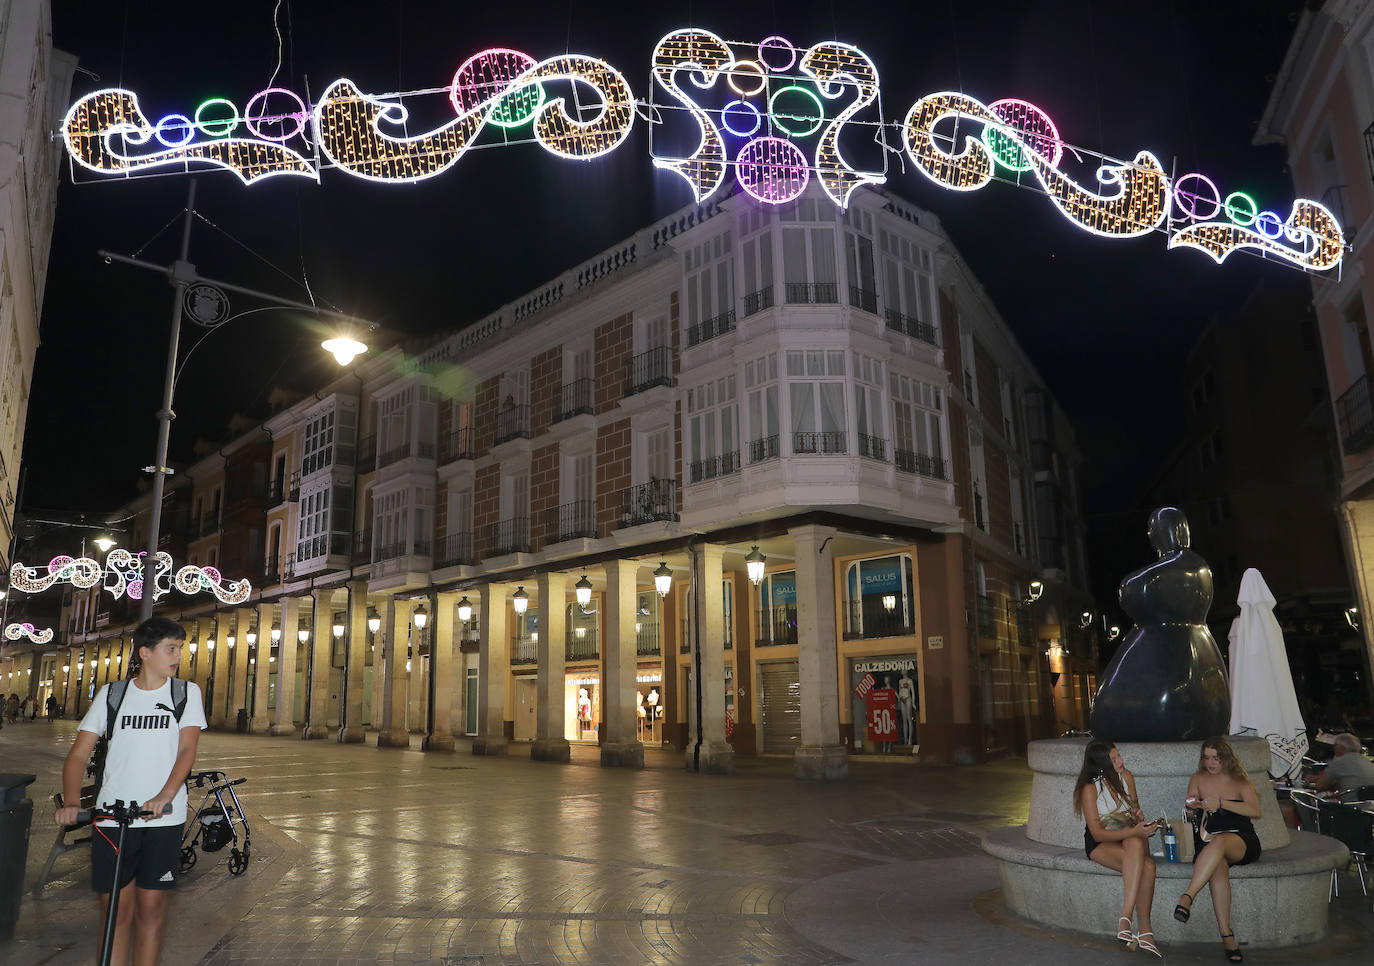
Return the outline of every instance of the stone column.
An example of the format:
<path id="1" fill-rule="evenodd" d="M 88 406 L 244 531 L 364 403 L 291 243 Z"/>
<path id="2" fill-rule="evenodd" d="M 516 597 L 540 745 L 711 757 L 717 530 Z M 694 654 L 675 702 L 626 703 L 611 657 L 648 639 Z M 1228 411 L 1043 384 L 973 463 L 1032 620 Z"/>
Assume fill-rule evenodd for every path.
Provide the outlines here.
<path id="1" fill-rule="evenodd" d="M 271 720 L 269 706 L 270 676 L 272 671 L 271 654 L 271 630 L 275 605 L 261 602 L 258 606 L 257 641 L 253 656 L 254 683 L 250 731 L 255 734 L 265 734 L 269 732 Z"/>
<path id="2" fill-rule="evenodd" d="M 601 747 L 601 765 L 644 768 L 644 748 L 637 736 L 637 715 L 634 696 L 636 688 L 637 665 L 635 621 L 637 600 L 637 573 L 640 565 L 636 561 L 616 560 L 604 565 L 607 582 L 603 648 L 603 712 L 604 740 Z"/>
<path id="3" fill-rule="evenodd" d="M 537 655 L 537 707 L 536 738 L 531 749 L 531 760 L 569 762 L 571 746 L 565 736 L 565 700 L 566 678 L 565 670 L 566 606 L 566 575 L 562 573 L 543 573 L 538 578 L 538 593 L 541 619 Z"/>
<path id="4" fill-rule="evenodd" d="M 295 732 L 294 716 L 296 663 L 299 644 L 298 634 L 299 624 L 299 599 L 285 596 L 281 601 L 280 635 L 276 665 L 277 677 L 275 712 L 270 732 L 274 736 L 289 736 Z"/>
<path id="5" fill-rule="evenodd" d="M 840 743 L 836 641 L 835 585 L 832 547 L 829 542 L 836 532 L 833 528 L 809 525 L 789 530 L 796 557 L 796 586 L 800 691 L 801 697 L 801 745 L 794 755 L 794 773 L 798 778 L 836 780 L 848 778 L 847 749 Z"/>
<path id="6" fill-rule="evenodd" d="M 233 616 L 231 612 L 225 612 L 221 617 L 219 623 L 221 629 L 217 637 L 213 665 L 215 684 L 213 726 L 232 730 L 235 724 L 235 707 L 232 702 L 231 685 L 231 665 L 237 650 L 237 629 L 232 622 Z M 231 648 L 228 641 L 231 636 L 235 638 L 235 647 Z"/>
<path id="7" fill-rule="evenodd" d="M 505 755 L 508 751 L 508 740 L 505 734 L 505 713 L 507 682 L 509 675 L 509 643 L 507 623 L 507 603 L 510 592 L 510 585 L 492 583 L 483 588 L 480 613 L 478 712 L 478 735 L 472 742 L 473 755 Z"/>
<path id="8" fill-rule="evenodd" d="M 692 689 L 685 697 L 688 713 L 688 733 L 685 759 L 687 770 L 724 774 L 733 772 L 734 750 L 725 738 L 724 613 L 722 592 L 724 548 L 718 545 L 707 545 L 692 553 L 692 563 L 696 579 L 687 605 L 693 609 Z M 702 720 L 698 728 L 695 686 L 699 676 L 702 688 Z"/>
<path id="9" fill-rule="evenodd" d="M 243 607 L 235 610 L 235 647 L 230 651 L 233 670 L 228 704 L 226 706 L 226 725 L 232 729 L 237 729 L 238 711 L 248 707 L 248 686 L 249 659 L 252 649 L 247 640 L 252 624 L 252 608 Z"/>
<path id="10" fill-rule="evenodd" d="M 459 594 L 449 592 L 431 596 L 431 650 L 429 695 L 433 711 L 427 724 L 427 732 L 422 745 L 423 750 L 454 750 L 454 740 L 451 715 L 454 657 L 456 646 L 456 604 Z"/>
<path id="11" fill-rule="evenodd" d="M 334 639 L 332 633 L 333 614 L 332 605 L 333 589 L 314 589 L 313 594 L 312 629 L 310 642 L 306 708 L 306 720 L 301 736 L 304 740 L 327 738 L 326 720 L 329 707 L 331 687 L 331 660 Z"/>
<path id="12" fill-rule="evenodd" d="M 365 731 L 362 723 L 364 670 L 367 651 L 367 629 L 366 622 L 367 600 L 367 581 L 351 581 L 348 586 L 348 602 L 343 699 L 341 721 L 337 737 L 338 743 L 361 743 L 365 741 Z"/>
<path id="13" fill-rule="evenodd" d="M 184 672 L 190 670 L 191 674 L 184 674 L 185 679 L 196 683 L 201 690 L 204 698 L 205 682 L 208 676 L 207 670 L 213 655 L 206 646 L 208 640 L 215 635 L 215 626 L 213 616 L 196 618 L 192 623 L 191 640 L 196 646 L 194 655 L 186 655 L 192 659 L 188 662 L 184 659 L 180 670 Z"/>
<path id="14" fill-rule="evenodd" d="M 408 674 L 405 667 L 412 601 L 388 599 L 384 624 L 389 629 L 385 656 L 382 722 L 378 737 L 378 747 L 390 747 L 409 748 L 409 735 L 405 721 L 405 711 L 408 698 Z M 374 676 L 377 674 L 374 658 Z"/>

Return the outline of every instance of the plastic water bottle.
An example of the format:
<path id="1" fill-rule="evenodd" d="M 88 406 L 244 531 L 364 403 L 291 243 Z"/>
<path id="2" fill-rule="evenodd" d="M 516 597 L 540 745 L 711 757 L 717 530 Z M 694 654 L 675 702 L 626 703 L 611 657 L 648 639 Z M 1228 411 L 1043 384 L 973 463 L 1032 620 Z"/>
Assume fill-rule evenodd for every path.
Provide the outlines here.
<path id="1" fill-rule="evenodd" d="M 1166 861 L 1173 863 L 1178 862 L 1178 848 L 1177 837 L 1171 826 L 1166 826 L 1163 835 L 1164 849 Z"/>

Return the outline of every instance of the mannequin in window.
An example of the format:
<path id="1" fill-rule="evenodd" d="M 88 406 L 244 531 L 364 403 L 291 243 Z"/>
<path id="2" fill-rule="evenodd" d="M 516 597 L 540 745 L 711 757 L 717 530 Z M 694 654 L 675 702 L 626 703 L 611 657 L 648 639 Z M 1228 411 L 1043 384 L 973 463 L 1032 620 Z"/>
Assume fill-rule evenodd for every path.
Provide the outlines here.
<path id="1" fill-rule="evenodd" d="M 914 683 L 905 671 L 898 682 L 897 693 L 897 707 L 899 719 L 899 740 L 897 744 L 906 745 L 914 744 L 914 700 L 915 696 Z"/>
<path id="2" fill-rule="evenodd" d="M 649 710 L 649 716 L 652 720 L 658 717 L 660 696 L 657 687 L 652 687 L 649 693 L 645 700 Z"/>
<path id="3" fill-rule="evenodd" d="M 642 734 L 645 728 L 647 713 L 644 704 L 644 695 L 637 689 L 635 693 L 637 718 L 637 725 L 638 731 Z"/>
<path id="4" fill-rule="evenodd" d="M 579 688 L 577 703 L 578 708 L 579 730 L 585 730 L 591 726 L 591 703 L 589 698 L 587 688 Z"/>

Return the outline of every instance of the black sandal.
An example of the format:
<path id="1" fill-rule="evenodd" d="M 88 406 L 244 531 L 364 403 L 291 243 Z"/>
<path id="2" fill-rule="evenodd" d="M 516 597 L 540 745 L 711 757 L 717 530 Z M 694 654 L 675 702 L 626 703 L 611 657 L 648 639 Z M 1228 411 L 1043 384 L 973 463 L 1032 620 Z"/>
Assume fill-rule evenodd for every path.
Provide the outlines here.
<path id="1" fill-rule="evenodd" d="M 1227 961 L 1237 963 L 1243 962 L 1243 954 L 1239 948 L 1239 944 L 1237 941 L 1237 948 L 1231 949 L 1224 946 L 1224 939 L 1229 938 L 1235 939 L 1233 931 L 1232 933 L 1223 934 L 1221 937 L 1223 941 L 1223 951 Z"/>
<path id="2" fill-rule="evenodd" d="M 1188 923 L 1191 913 L 1191 903 L 1195 897 L 1185 891 L 1182 895 L 1190 899 L 1189 906 L 1185 907 L 1181 902 L 1176 905 L 1173 915 L 1176 920 L 1182 923 Z"/>

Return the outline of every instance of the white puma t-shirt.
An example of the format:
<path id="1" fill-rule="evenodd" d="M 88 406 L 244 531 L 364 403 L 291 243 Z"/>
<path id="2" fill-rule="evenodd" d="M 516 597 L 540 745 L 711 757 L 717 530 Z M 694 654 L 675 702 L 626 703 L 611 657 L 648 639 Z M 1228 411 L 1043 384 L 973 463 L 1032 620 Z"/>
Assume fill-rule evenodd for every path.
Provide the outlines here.
<path id="1" fill-rule="evenodd" d="M 128 684 L 111 737 L 104 768 L 103 782 L 96 799 L 101 807 L 111 806 L 116 800 L 144 802 L 156 796 L 166 784 L 177 759 L 180 730 L 188 727 L 207 728 L 200 688 L 195 684 L 187 681 L 187 700 L 179 725 L 174 718 L 170 677 L 158 690 L 144 691 L 131 679 Z M 100 690 L 79 726 L 80 730 L 104 736 L 107 722 L 108 684 Z M 173 801 L 171 814 L 147 819 L 140 827 L 183 825 L 187 814 L 187 794 L 183 784 Z M 107 820 L 96 824 L 112 826 L 117 823 Z"/>

